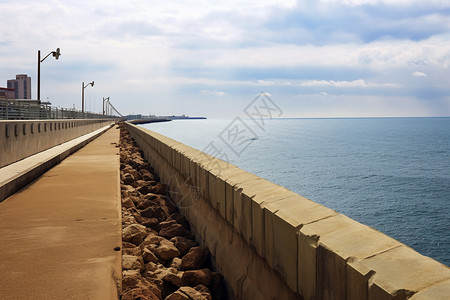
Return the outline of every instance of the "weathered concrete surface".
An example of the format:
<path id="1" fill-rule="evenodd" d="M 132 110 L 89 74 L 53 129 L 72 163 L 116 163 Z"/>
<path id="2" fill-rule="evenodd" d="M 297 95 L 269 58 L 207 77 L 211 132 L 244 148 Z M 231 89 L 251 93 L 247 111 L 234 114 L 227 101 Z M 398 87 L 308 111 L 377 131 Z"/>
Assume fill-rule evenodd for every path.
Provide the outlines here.
<path id="1" fill-rule="evenodd" d="M 116 299 L 120 288 L 121 266 L 121 253 L 113 249 L 121 245 L 120 191 L 119 180 L 119 148 L 115 147 L 119 139 L 119 129 L 113 128 L 50 170 L 29 186 L 0 203 L 0 299 Z"/>

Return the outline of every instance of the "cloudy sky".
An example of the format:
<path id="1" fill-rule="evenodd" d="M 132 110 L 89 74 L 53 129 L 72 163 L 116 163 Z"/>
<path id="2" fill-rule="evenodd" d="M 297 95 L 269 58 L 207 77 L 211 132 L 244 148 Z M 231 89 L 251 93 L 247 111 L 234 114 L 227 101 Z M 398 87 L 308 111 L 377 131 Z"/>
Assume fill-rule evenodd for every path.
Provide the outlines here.
<path id="1" fill-rule="evenodd" d="M 41 64 L 41 99 L 48 99 L 55 106 L 81 108 L 81 83 L 95 80 L 95 85 L 86 89 L 87 110 L 101 112 L 102 97 L 108 97 L 121 113 L 204 115 L 208 117 L 235 117 L 262 91 L 270 93 L 273 101 L 283 110 L 283 117 L 442 116 L 450 116 L 450 0 L 288 0 L 229 1 L 219 4 L 212 1 L 190 0 L 182 1 L 117 0 L 84 1 L 32 0 L 0 1 L 0 86 L 6 87 L 6 80 L 24 72 L 32 77 L 32 95 L 36 97 L 37 49 L 44 55 L 60 47 L 62 55 L 58 61 L 50 57 Z"/>

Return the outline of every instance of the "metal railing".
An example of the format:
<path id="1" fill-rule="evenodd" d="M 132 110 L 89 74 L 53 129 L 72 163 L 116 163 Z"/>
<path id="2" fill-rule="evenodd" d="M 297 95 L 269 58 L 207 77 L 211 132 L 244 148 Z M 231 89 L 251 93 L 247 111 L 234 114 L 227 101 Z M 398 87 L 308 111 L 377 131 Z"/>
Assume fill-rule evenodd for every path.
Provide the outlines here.
<path id="1" fill-rule="evenodd" d="M 53 107 L 46 104 L 42 104 L 35 100 L 10 100 L 0 99 L 0 120 L 17 120 L 52 119 L 89 119 L 112 118 L 118 118 L 117 116 L 111 115 L 106 115 L 87 112 L 84 113 L 75 109 L 68 109 L 57 107 Z"/>

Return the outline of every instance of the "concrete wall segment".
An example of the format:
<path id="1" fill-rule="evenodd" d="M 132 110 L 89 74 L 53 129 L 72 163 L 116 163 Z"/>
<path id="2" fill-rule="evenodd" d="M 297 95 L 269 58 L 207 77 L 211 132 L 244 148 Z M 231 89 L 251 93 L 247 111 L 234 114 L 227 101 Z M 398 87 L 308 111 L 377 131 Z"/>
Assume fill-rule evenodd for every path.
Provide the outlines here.
<path id="1" fill-rule="evenodd" d="M 450 293 L 450 279 L 444 281 L 443 282 L 437 283 L 421 291 L 414 295 L 409 299 L 413 300 L 422 300 L 441 299 L 445 299 L 449 297 Z"/>
<path id="2" fill-rule="evenodd" d="M 94 131 L 107 125 L 112 123 L 112 120 L 100 119 L 98 120 L 8 120 L 0 121 L 0 168 L 29 156 L 63 143 L 83 135 Z"/>

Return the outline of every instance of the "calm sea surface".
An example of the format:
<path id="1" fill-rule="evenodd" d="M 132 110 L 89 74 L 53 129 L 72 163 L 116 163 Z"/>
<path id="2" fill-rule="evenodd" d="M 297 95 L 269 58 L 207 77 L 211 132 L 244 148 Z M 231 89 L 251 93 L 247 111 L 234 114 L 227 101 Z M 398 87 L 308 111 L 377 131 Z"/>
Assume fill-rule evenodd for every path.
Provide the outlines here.
<path id="1" fill-rule="evenodd" d="M 433 258 L 449 266 L 450 258 L 450 118 L 371 118 L 367 119 L 281 119 L 265 120 L 259 127 L 251 120 L 181 120 L 165 123 L 148 124 L 143 126 L 198 149 L 213 154 L 245 170 L 274 182 L 376 229 L 415 249 L 422 254 Z"/>

